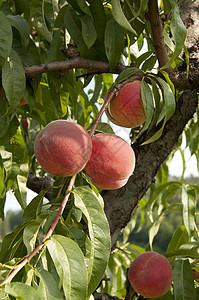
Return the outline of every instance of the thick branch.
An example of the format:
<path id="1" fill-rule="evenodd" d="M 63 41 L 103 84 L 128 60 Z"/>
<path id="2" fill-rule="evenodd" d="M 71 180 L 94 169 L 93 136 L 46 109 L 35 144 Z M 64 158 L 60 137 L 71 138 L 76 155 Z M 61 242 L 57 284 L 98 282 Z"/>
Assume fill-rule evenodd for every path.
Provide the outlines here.
<path id="1" fill-rule="evenodd" d="M 148 5 L 148 18 L 150 22 L 151 26 L 152 33 L 153 37 L 154 45 L 155 50 L 159 64 L 160 67 L 162 67 L 168 63 L 170 61 L 169 60 L 166 49 L 165 42 L 164 44 L 163 28 L 161 23 L 159 14 L 158 9 L 158 5 L 157 0 L 149 0 Z"/>
<path id="2" fill-rule="evenodd" d="M 38 74 L 57 71 L 61 71 L 64 72 L 68 70 L 77 68 L 81 69 L 88 69 L 86 70 L 108 73 L 110 70 L 110 66 L 108 62 L 99 61 L 91 60 L 81 57 L 77 57 L 64 61 L 59 61 L 46 64 L 35 65 L 26 67 L 24 68 L 26 77 L 29 78 L 33 77 Z M 118 64 L 112 71 L 112 73 L 118 74 L 122 72 L 122 71 L 127 68 L 122 64 Z"/>

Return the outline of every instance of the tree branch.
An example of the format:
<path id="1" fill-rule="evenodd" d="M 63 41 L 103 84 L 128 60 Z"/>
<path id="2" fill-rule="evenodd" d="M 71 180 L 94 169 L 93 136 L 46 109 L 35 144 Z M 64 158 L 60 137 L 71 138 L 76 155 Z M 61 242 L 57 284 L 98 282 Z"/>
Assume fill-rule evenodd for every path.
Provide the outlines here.
<path id="1" fill-rule="evenodd" d="M 108 62 L 99 61 L 91 60 L 81 57 L 77 57 L 64 61 L 59 61 L 46 64 L 42 64 L 38 65 L 28 66 L 24 68 L 26 77 L 31 78 L 38 74 L 57 71 L 65 71 L 76 68 L 85 69 L 92 71 L 96 71 L 104 73 L 109 73 L 110 71 L 110 66 Z M 120 73 L 127 68 L 123 65 L 122 64 L 118 64 L 112 71 L 111 73 L 119 74 Z"/>
<path id="2" fill-rule="evenodd" d="M 166 49 L 165 42 L 164 44 L 163 28 L 161 23 L 158 9 L 158 5 L 157 0 L 149 0 L 148 5 L 148 18 L 150 22 L 151 26 L 152 33 L 153 37 L 154 45 L 155 50 L 159 64 L 160 67 L 162 67 L 168 63 L 169 61 L 168 55 Z"/>

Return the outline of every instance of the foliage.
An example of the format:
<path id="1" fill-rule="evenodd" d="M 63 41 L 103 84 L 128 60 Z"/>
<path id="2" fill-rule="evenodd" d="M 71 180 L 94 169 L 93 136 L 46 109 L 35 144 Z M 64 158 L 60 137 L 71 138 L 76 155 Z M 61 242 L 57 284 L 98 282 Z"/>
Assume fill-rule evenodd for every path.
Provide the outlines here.
<path id="1" fill-rule="evenodd" d="M 23 211 L 22 222 L 3 238 L 0 253 L 0 279 L 2 283 L 22 260 L 33 254 L 23 269 L 18 272 L 12 282 L 1 286 L 0 299 L 62 299 L 64 294 L 67 299 L 93 299 L 93 293 L 101 283 L 101 291 L 125 298 L 126 290 L 126 272 L 131 262 L 138 253 L 153 249 L 153 242 L 167 215 L 181 212 L 179 225 L 173 233 L 165 253 L 171 262 L 174 272 L 174 283 L 167 295 L 160 299 L 182 299 L 182 293 L 186 291 L 186 299 L 196 299 L 199 287 L 192 274 L 192 268 L 197 269 L 198 255 L 197 203 L 198 185 L 184 182 L 185 165 L 180 181 L 168 181 L 168 165 L 164 163 L 145 197 L 140 200 L 138 209 L 123 232 L 122 239 L 111 253 L 111 239 L 108 221 L 104 212 L 104 205 L 101 193 L 90 181 L 84 173 L 77 174 L 74 186 L 66 192 L 70 178 L 60 179 L 47 174 L 54 182 L 54 187 L 42 190 L 27 206 L 26 199 L 26 187 L 29 171 L 41 177 L 46 175 L 35 159 L 33 147 L 36 136 L 41 129 L 50 122 L 57 119 L 70 119 L 90 130 L 98 112 L 107 90 L 115 87 L 113 74 L 109 72 L 91 72 L 87 63 L 87 68 L 71 67 L 64 71 L 49 69 L 53 62 L 66 62 L 70 60 L 61 49 L 73 44 L 78 47 L 71 61 L 81 58 L 109 64 L 112 73 L 119 62 L 127 67 L 116 79 L 117 84 L 140 72 L 142 76 L 141 92 L 147 120 L 143 128 L 139 128 L 137 137 L 158 126 L 158 130 L 144 143 L 154 143 L 162 134 L 166 123 L 174 114 L 181 92 L 174 87 L 164 68 L 171 66 L 176 72 L 183 63 L 181 55 L 187 31 L 180 17 L 179 0 L 160 0 L 159 11 L 161 15 L 167 15 L 167 20 L 163 22 L 165 42 L 170 63 L 160 70 L 161 76 L 157 77 L 157 58 L 150 25 L 147 17 L 149 1 L 143 0 L 128 1 L 76 0 L 41 0 L 12 0 L 8 1 L 0 0 L 0 166 L 0 217 L 4 221 L 4 209 L 7 191 L 12 190 Z M 186 145 L 199 162 L 198 110 L 185 129 Z M 129 235 L 137 223 L 137 232 L 144 228 L 146 219 L 150 225 L 148 233 L 148 243 L 141 247 L 128 241 Z M 45 236 L 49 233 L 65 195 L 68 195 L 66 206 L 58 221 L 53 234 L 44 240 Z M 96 132 L 114 132 L 110 124 L 99 122 Z M 43 71 L 33 76 L 29 76 L 30 66 L 44 67 Z M 47 192 L 53 188 L 53 196 L 47 203 L 43 200 Z M 172 201 L 178 191 L 182 196 L 176 201 Z M 28 129 L 23 124 L 22 119 L 27 119 Z M 138 299 L 138 295 L 131 291 L 134 299 Z M 105 272 L 107 280 L 101 281 Z M 181 149 L 182 158 L 184 162 L 184 153 Z"/>

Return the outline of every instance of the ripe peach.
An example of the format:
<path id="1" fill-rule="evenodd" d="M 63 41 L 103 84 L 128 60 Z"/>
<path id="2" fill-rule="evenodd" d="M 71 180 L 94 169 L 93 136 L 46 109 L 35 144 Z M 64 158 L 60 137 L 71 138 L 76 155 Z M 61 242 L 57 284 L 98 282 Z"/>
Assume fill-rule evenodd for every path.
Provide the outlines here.
<path id="1" fill-rule="evenodd" d="M 128 271 L 128 278 L 134 290 L 138 293 L 147 298 L 153 299 L 164 295 L 169 289 L 171 285 L 173 276 L 172 271 L 171 265 L 167 258 L 160 254 L 156 252 L 146 252 L 137 256 L 132 263 Z"/>
<path id="2" fill-rule="evenodd" d="M 36 138 L 34 145 L 34 151 L 37 159 L 39 163 L 45 171 L 53 175 L 61 177 L 71 176 L 81 171 L 84 167 L 89 159 L 91 155 L 92 149 L 92 142 L 90 137 L 87 131 L 82 126 L 71 121 L 65 120 L 57 120 L 50 123 L 40 131 Z"/>
<path id="3" fill-rule="evenodd" d="M 113 134 L 106 134 L 100 133 L 92 136 L 92 154 L 90 159 L 86 165 L 85 168 L 86 173 L 91 177 L 93 184 L 99 188 L 106 189 L 116 189 L 121 187 L 126 184 L 130 175 L 132 175 L 135 165 L 135 155 L 133 150 L 127 142 L 121 138 Z"/>
<path id="4" fill-rule="evenodd" d="M 119 90 L 118 94 L 114 96 L 110 102 L 108 107 L 106 111 L 106 114 L 110 121 L 117 125 L 122 127 L 133 128 L 139 126 L 145 122 L 146 117 L 141 96 L 141 89 L 139 79 L 134 81 L 126 84 Z M 104 98 L 106 99 L 108 95 L 108 90 Z"/>

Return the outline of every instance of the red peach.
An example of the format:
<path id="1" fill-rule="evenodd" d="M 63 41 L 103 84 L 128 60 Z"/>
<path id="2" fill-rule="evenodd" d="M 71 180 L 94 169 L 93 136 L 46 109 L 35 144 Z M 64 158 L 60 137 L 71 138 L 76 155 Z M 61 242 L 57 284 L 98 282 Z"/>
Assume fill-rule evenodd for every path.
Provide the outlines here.
<path id="1" fill-rule="evenodd" d="M 71 176 L 81 171 L 85 166 L 91 155 L 92 149 L 92 144 L 91 139 L 88 133 L 85 128 L 78 124 L 71 121 L 65 120 L 57 120 L 50 123 L 40 131 L 36 138 L 34 145 L 34 151 L 37 159 L 39 163 L 45 171 L 53 175 L 61 177 Z"/>
<path id="2" fill-rule="evenodd" d="M 137 256 L 133 261 L 128 271 L 128 278 L 134 290 L 138 293 L 147 298 L 153 299 L 159 297 L 163 296 L 169 289 L 171 285 L 173 276 L 172 271 L 171 265 L 167 258 L 160 254 L 156 252 L 146 252 Z"/>
<path id="3" fill-rule="evenodd" d="M 112 98 L 106 111 L 107 116 L 111 122 L 121 127 L 134 128 L 144 123 L 146 119 L 146 117 L 141 96 L 141 89 L 139 80 L 135 80 L 135 81 L 125 84 L 119 91 L 117 95 Z M 104 98 L 107 99 L 108 94 L 108 90 Z"/>
<path id="4" fill-rule="evenodd" d="M 129 177 L 134 170 L 135 164 L 135 155 L 133 150 L 127 142 L 121 138 L 113 134 L 106 134 L 100 133 L 92 136 L 92 154 L 90 159 L 86 165 L 85 168 L 86 173 L 90 176 L 94 185 L 99 188 L 106 189 L 116 189 L 121 187 L 125 185 Z"/>

